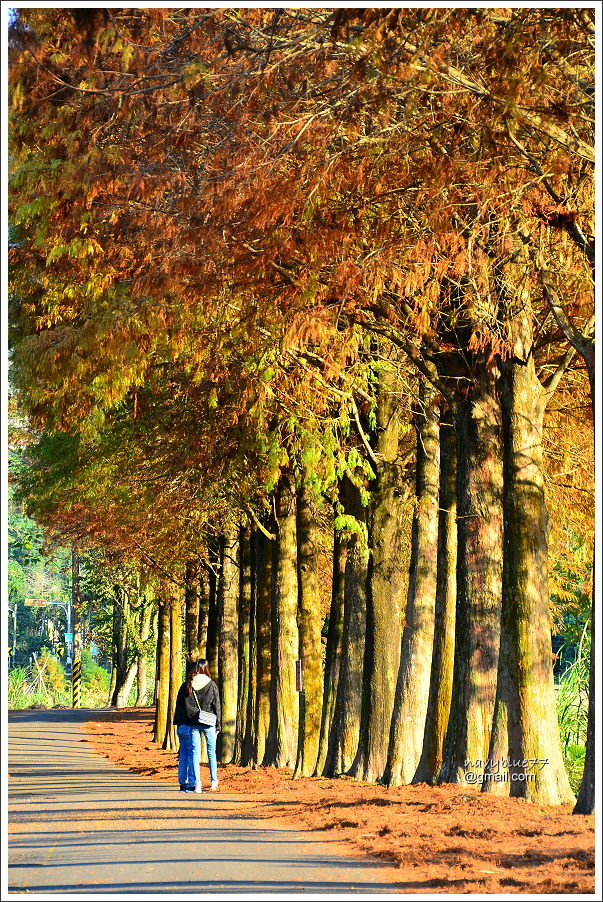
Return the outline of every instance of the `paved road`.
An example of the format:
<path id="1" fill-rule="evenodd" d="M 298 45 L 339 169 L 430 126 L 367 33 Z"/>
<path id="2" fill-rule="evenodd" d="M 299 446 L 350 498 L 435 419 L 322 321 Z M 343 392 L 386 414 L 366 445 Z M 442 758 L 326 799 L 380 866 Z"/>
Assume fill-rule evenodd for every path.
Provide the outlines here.
<path id="1" fill-rule="evenodd" d="M 143 896 L 167 893 L 249 893 L 307 894 L 396 893 L 402 890 L 386 880 L 387 863 L 338 856 L 328 833 L 299 830 L 294 833 L 253 816 L 253 803 L 229 794 L 182 794 L 175 785 L 122 771 L 92 750 L 80 728 L 87 711 L 38 710 L 14 712 L 9 715 L 9 888 L 11 892 L 40 893 L 130 893 Z"/>

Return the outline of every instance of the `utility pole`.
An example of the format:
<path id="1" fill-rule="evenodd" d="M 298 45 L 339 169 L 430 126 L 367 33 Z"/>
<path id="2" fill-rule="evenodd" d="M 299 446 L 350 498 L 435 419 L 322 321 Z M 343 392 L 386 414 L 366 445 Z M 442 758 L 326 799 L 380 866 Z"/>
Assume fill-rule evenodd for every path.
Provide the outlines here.
<path id="1" fill-rule="evenodd" d="M 79 555 L 75 545 L 72 549 L 72 591 L 71 600 L 72 608 L 69 612 L 69 620 L 73 619 L 73 653 L 72 676 L 72 707 L 77 708 L 81 706 L 81 678 L 82 674 L 81 667 L 82 637 L 81 633 L 80 604 Z"/>

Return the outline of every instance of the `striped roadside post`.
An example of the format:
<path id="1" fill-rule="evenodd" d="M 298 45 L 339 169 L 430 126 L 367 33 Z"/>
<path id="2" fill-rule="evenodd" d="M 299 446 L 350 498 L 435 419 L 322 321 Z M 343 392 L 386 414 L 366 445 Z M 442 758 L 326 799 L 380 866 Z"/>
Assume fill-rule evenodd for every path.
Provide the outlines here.
<path id="1" fill-rule="evenodd" d="M 72 691 L 73 689 L 72 704 L 72 708 L 79 708 L 81 703 L 81 685 L 82 669 L 81 660 L 78 659 L 73 662 L 72 671 Z"/>

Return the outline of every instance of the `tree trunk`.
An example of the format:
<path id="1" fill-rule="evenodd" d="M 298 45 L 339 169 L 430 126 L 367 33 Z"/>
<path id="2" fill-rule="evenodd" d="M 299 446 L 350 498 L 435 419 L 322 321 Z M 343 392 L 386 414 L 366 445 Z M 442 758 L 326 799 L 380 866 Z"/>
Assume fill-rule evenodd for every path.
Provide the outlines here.
<path id="1" fill-rule="evenodd" d="M 332 776 L 347 772 L 352 765 L 357 751 L 360 727 L 365 631 L 366 627 L 366 599 L 368 568 L 368 551 L 366 545 L 366 531 L 363 536 L 354 533 L 349 540 L 345 568 L 343 626 L 340 671 L 323 775 Z M 361 530 L 366 530 L 366 510 L 362 504 L 359 489 L 345 476 L 342 482 L 342 496 L 345 514 L 354 518 Z"/>
<path id="2" fill-rule="evenodd" d="M 199 613 L 197 631 L 197 645 L 199 654 L 199 658 L 208 658 L 207 648 L 208 636 L 208 628 L 210 597 L 210 573 L 208 569 L 202 570 L 200 567 L 199 574 L 198 590 L 199 602 Z M 217 673 L 217 671 L 210 670 L 210 672 Z"/>
<path id="3" fill-rule="evenodd" d="M 135 707 L 142 707 L 146 705 L 147 699 L 147 667 L 148 659 L 146 655 L 139 655 L 136 662 L 137 666 L 137 694 L 135 702 Z"/>
<path id="4" fill-rule="evenodd" d="M 531 325 L 527 315 L 524 320 L 514 322 L 515 356 L 502 364 L 502 397 L 504 448 L 504 515 L 503 630 L 496 702 L 495 722 L 482 789 L 522 797 L 543 804 L 562 804 L 574 801 L 563 760 L 557 716 L 552 664 L 551 629 L 548 588 L 547 524 L 542 465 L 542 432 L 547 396 L 537 378 L 532 353 Z"/>
<path id="5" fill-rule="evenodd" d="M 154 732 L 154 741 L 162 745 L 166 736 L 168 721 L 169 693 L 170 681 L 170 612 L 169 597 L 164 589 L 160 595 L 158 617 L 157 652 L 156 653 L 158 678 L 157 683 L 157 693 Z"/>
<path id="6" fill-rule="evenodd" d="M 202 657 L 199 645 L 199 613 L 200 609 L 199 586 L 199 561 L 187 561 L 185 567 L 185 642 L 186 656 L 188 663 Z"/>
<path id="7" fill-rule="evenodd" d="M 162 747 L 167 750 L 176 750 L 178 746 L 177 732 L 173 722 L 175 711 L 177 694 L 183 680 L 182 655 L 183 638 L 182 619 L 182 598 L 176 588 L 172 587 L 170 591 L 169 613 L 170 621 L 170 643 L 169 682 L 168 705 L 166 723 L 166 731 Z"/>
<path id="8" fill-rule="evenodd" d="M 128 617 L 130 613 L 130 607 L 128 595 L 123 588 L 116 587 L 115 594 L 114 619 L 113 624 L 113 635 L 116 677 L 113 694 L 111 701 L 111 706 L 117 706 L 119 696 L 123 694 L 123 687 L 128 675 Z"/>
<path id="9" fill-rule="evenodd" d="M 122 684 L 117 691 L 115 707 L 120 708 L 127 707 L 129 698 L 137 673 L 138 668 L 137 663 L 138 658 L 134 658 L 131 662 L 126 672 L 125 678 Z"/>
<path id="10" fill-rule="evenodd" d="M 239 589 L 239 526 L 227 528 L 222 541 L 220 591 L 219 589 L 219 647 L 218 664 L 219 686 L 222 711 L 222 728 L 219 738 L 220 760 L 224 763 L 230 763 L 233 759 L 236 725 L 238 685 L 238 618 L 237 613 Z"/>
<path id="11" fill-rule="evenodd" d="M 251 596 L 251 541 L 249 529 L 241 527 L 239 539 L 240 548 L 239 591 L 238 620 L 238 685 L 236 729 L 233 759 L 234 763 L 241 763 L 242 749 L 247 723 L 249 680 L 250 634 Z"/>
<path id="12" fill-rule="evenodd" d="M 323 687 L 323 700 L 320 735 L 315 776 L 319 776 L 323 773 L 328 749 L 328 739 L 334 714 L 337 686 L 339 680 L 343 631 L 344 608 L 345 572 L 347 553 L 347 541 L 342 539 L 339 530 L 334 530 L 332 593 L 326 647 Z"/>
<path id="13" fill-rule="evenodd" d="M 214 681 L 218 681 L 219 668 L 218 659 L 219 634 L 220 618 L 218 585 L 221 578 L 221 556 L 220 541 L 212 538 L 208 543 L 208 558 L 209 562 L 208 573 L 208 585 L 209 591 L 206 654 L 210 673 Z"/>
<path id="14" fill-rule="evenodd" d="M 439 450 L 438 412 L 434 402 L 435 393 L 431 387 L 421 383 L 420 400 L 422 407 L 417 416 L 416 487 L 416 507 L 413 522 L 411 569 L 398 677 L 384 780 L 388 785 L 411 783 L 421 756 L 428 700 L 433 648 L 437 561 Z"/>
<path id="15" fill-rule="evenodd" d="M 440 490 L 438 534 L 438 552 L 435 615 L 435 631 L 429 695 L 422 754 L 413 782 L 426 782 L 433 785 L 437 782 L 443 758 L 443 748 L 448 723 L 452 691 L 455 633 L 457 543 L 456 462 L 456 435 L 449 415 L 440 421 Z"/>
<path id="16" fill-rule="evenodd" d="M 271 643 L 272 653 L 270 723 L 263 762 L 265 766 L 290 767 L 295 766 L 298 726 L 298 703 L 295 678 L 295 662 L 297 658 L 299 642 L 296 618 L 297 614 L 298 582 L 297 578 L 296 513 L 295 493 L 287 480 L 283 477 L 277 491 L 277 518 L 278 524 L 277 557 L 273 598 Z"/>
<path id="17" fill-rule="evenodd" d="M 258 598 L 258 577 L 259 551 L 258 544 L 259 530 L 252 530 L 250 538 L 250 596 L 249 629 L 247 708 L 245 715 L 245 725 L 241 753 L 241 766 L 257 765 L 256 718 L 257 692 L 257 620 Z"/>
<path id="18" fill-rule="evenodd" d="M 487 761 L 496 693 L 501 617 L 503 526 L 502 496 L 503 486 L 500 408 L 496 393 L 496 373 L 484 367 L 469 399 L 458 404 L 455 418 L 458 444 L 457 490 L 458 512 L 457 604 L 453 690 L 448 728 L 445 741 L 440 781 L 467 785 L 466 772 L 482 774 Z"/>
<path id="19" fill-rule="evenodd" d="M 322 624 L 318 566 L 318 538 L 310 492 L 307 483 L 303 481 L 297 493 L 297 549 L 298 585 L 299 658 L 302 663 L 303 686 L 298 698 L 300 704 L 297 755 L 294 778 L 313 775 L 317 763 L 322 704 L 322 664 L 321 631 Z"/>
<path id="20" fill-rule="evenodd" d="M 389 373 L 382 373 L 377 407 L 376 478 L 372 489 L 368 524 L 370 553 L 368 569 L 366 635 L 364 656 L 362 709 L 358 751 L 349 775 L 372 782 L 383 776 L 387 760 L 388 739 L 393 709 L 400 654 L 401 628 L 406 580 L 404 569 L 404 506 L 409 496 L 402 490 L 400 444 L 402 423 L 396 391 L 396 379 Z"/>
<path id="21" fill-rule="evenodd" d="M 141 650 L 136 659 L 137 667 L 137 695 L 135 703 L 136 707 L 146 705 L 147 690 L 147 654 L 146 647 L 151 631 L 151 626 L 153 618 L 153 606 L 147 602 L 146 607 L 142 609 L 141 618 L 140 640 Z"/>
<path id="22" fill-rule="evenodd" d="M 263 762 L 270 721 L 271 654 L 271 626 L 274 564 L 276 560 L 276 543 L 267 538 L 263 533 L 259 532 L 257 536 L 257 565 L 258 578 L 257 601 L 257 663 L 255 727 L 255 762 Z"/>
<path id="23" fill-rule="evenodd" d="M 107 706 L 111 708 L 115 692 L 115 688 L 117 683 L 117 671 L 115 657 L 115 651 L 113 646 L 112 662 L 111 675 L 110 680 L 110 684 L 107 699 Z M 115 608 L 113 614 L 115 617 Z"/>

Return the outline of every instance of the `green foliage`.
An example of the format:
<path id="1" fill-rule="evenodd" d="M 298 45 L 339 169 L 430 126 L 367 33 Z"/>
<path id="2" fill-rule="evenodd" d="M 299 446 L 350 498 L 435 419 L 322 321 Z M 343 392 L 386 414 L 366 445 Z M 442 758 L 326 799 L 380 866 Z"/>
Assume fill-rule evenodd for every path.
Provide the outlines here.
<path id="1" fill-rule="evenodd" d="M 47 648 L 43 648 L 41 653 L 37 660 L 38 667 L 42 673 L 45 684 L 50 693 L 54 696 L 63 694 L 67 691 L 67 687 L 65 669 Z"/>
<path id="2" fill-rule="evenodd" d="M 104 707 L 107 703 L 107 699 L 110 682 L 110 673 L 95 662 L 89 649 L 83 649 L 81 659 L 82 667 L 82 704 L 86 707 Z"/>
<path id="3" fill-rule="evenodd" d="M 16 667 L 9 672 L 7 693 L 8 705 L 9 709 L 16 710 L 34 707 L 42 707 L 49 708 L 57 706 L 67 706 L 71 704 L 71 698 L 70 689 L 66 682 L 65 673 L 60 664 L 45 649 L 36 662 L 28 667 Z"/>
<path id="4" fill-rule="evenodd" d="M 11 670 L 8 676 L 7 699 L 9 709 L 13 710 L 25 707 L 23 700 L 25 697 L 25 689 L 27 678 L 27 672 L 26 668 L 20 667 L 16 667 Z"/>
<path id="5" fill-rule="evenodd" d="M 591 651 L 589 624 L 584 628 L 575 662 L 568 667 L 562 675 L 557 686 L 557 712 L 566 769 L 574 792 L 578 791 L 584 765 L 588 712 L 590 657 Z"/>

